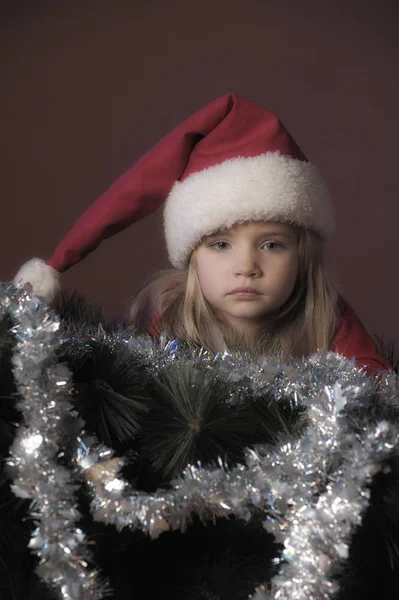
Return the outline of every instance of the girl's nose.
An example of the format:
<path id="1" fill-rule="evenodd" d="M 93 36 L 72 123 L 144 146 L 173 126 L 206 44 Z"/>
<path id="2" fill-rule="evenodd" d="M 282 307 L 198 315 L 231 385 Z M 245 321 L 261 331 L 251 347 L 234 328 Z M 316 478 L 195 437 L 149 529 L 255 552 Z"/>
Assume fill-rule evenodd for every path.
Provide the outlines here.
<path id="1" fill-rule="evenodd" d="M 236 258 L 235 271 L 236 275 L 240 275 L 246 277 L 254 277 L 260 274 L 260 268 L 258 260 L 255 252 L 249 250 L 247 251 L 243 251 L 238 254 Z"/>

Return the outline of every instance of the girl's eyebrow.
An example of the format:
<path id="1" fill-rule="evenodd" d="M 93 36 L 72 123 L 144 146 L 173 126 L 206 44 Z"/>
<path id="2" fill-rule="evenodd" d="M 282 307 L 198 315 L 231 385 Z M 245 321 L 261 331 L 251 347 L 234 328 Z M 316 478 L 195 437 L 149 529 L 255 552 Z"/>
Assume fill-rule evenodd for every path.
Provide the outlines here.
<path id="1" fill-rule="evenodd" d="M 259 233 L 256 237 L 258 239 L 266 237 L 281 237 L 290 239 L 296 236 L 295 235 L 294 232 L 287 231 L 281 232 L 283 231 L 264 231 Z M 210 240 L 223 238 L 236 235 L 232 232 L 219 232 L 221 231 L 204 236 L 203 240 L 210 241 Z"/>
<path id="2" fill-rule="evenodd" d="M 217 238 L 217 239 L 219 238 L 228 236 L 229 234 L 225 232 L 224 233 L 218 232 L 216 232 L 211 234 L 203 236 L 203 240 L 209 240 Z"/>
<path id="3" fill-rule="evenodd" d="M 292 232 L 288 232 L 270 231 L 272 232 L 267 231 L 269 232 L 264 232 L 260 233 L 258 237 L 273 236 L 278 237 L 276 236 L 289 238 L 294 237 L 294 234 Z"/>

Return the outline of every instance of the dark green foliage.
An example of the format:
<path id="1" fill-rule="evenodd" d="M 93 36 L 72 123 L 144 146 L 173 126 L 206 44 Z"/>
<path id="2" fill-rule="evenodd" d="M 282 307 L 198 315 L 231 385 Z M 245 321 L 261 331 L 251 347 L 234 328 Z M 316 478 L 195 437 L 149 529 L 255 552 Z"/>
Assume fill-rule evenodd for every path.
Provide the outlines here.
<path id="1" fill-rule="evenodd" d="M 92 330 L 96 331 L 101 323 L 103 327 L 106 322 L 106 318 L 104 310 L 100 304 L 93 302 L 88 302 L 86 299 L 75 292 L 71 294 L 64 292 L 57 296 L 53 306 L 54 310 L 61 317 L 63 329 L 69 333 L 82 333 L 82 330 L 87 331 Z"/>
<path id="2" fill-rule="evenodd" d="M 6 316 L 0 322 L 0 453 L 5 454 L 14 437 L 15 425 L 20 420 L 20 416 L 15 407 L 17 399 L 17 392 L 13 376 L 11 359 L 13 350 L 15 343 L 15 338 L 12 331 L 12 325 L 10 317 Z"/>
<path id="3" fill-rule="evenodd" d="M 258 443 L 271 443 L 277 440 L 279 432 L 285 429 L 285 422 L 288 417 L 288 411 L 284 413 L 281 407 L 269 398 L 256 398 L 248 391 L 247 395 L 240 394 L 240 403 L 235 397 L 235 385 L 229 384 L 221 377 L 217 367 L 211 368 L 202 366 L 200 361 L 181 360 L 172 363 L 162 370 L 158 374 L 149 384 L 149 394 L 151 398 L 151 409 L 144 421 L 142 430 L 139 437 L 140 453 L 159 477 L 160 483 L 172 479 L 183 471 L 187 465 L 200 463 L 204 466 L 218 465 L 220 460 L 228 467 L 244 460 L 245 447 L 252 447 Z"/>
<path id="4" fill-rule="evenodd" d="M 164 533 L 157 540 L 151 540 L 139 532 L 131 532 L 125 529 L 118 534 L 111 528 L 96 524 L 96 532 L 93 536 L 96 542 L 96 559 L 104 574 L 108 575 L 115 593 L 114 600 L 130 600 L 135 597 L 159 600 L 247 600 L 249 594 L 254 592 L 256 586 L 268 580 L 272 572 L 272 559 L 277 555 L 278 549 L 271 536 L 262 526 L 261 520 L 253 519 L 247 523 L 232 517 L 228 519 L 217 519 L 213 522 L 202 522 L 196 518 L 183 534 L 178 531 Z"/>
<path id="5" fill-rule="evenodd" d="M 391 365 L 395 373 L 399 374 L 399 357 L 396 351 L 395 344 L 392 340 L 388 342 L 381 337 L 375 334 L 377 353 L 383 358 Z"/>
<path id="6" fill-rule="evenodd" d="M 114 323 L 112 327 L 106 320 L 105 313 L 99 304 L 89 302 L 75 293 L 71 295 L 61 294 L 55 306 L 61 317 L 63 343 L 58 354 L 59 362 L 65 362 L 71 370 L 74 386 L 75 406 L 86 423 L 87 429 L 97 435 L 102 442 L 120 452 L 124 452 L 138 432 L 143 416 L 147 410 L 148 399 L 146 395 L 144 367 L 142 359 L 117 339 Z M 127 327 L 124 334 L 130 332 Z"/>
<path id="7" fill-rule="evenodd" d="M 72 372 L 75 394 L 75 405 L 86 424 L 88 430 L 96 433 L 102 442 L 117 450 L 123 450 L 138 433 L 144 416 L 148 409 L 148 399 L 145 383 L 144 368 L 139 358 L 122 345 L 112 345 L 92 339 L 86 341 L 79 339 L 76 343 L 81 345 L 79 352 L 75 352 L 72 344 L 68 346 L 68 351 L 59 359 L 67 362 Z"/>

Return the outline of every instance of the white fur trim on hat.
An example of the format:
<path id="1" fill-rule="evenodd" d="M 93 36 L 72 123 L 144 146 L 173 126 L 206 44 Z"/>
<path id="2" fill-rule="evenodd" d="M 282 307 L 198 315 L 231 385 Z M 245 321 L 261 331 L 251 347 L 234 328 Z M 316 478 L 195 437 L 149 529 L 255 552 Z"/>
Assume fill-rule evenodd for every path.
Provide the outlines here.
<path id="1" fill-rule="evenodd" d="M 60 278 L 60 273 L 52 267 L 48 265 L 42 259 L 34 258 L 24 264 L 20 269 L 14 278 L 14 283 L 17 285 L 22 285 L 27 283 L 31 283 L 33 294 L 44 298 L 49 303 L 54 299 L 61 289 Z"/>
<path id="2" fill-rule="evenodd" d="M 223 228 L 228 228 L 237 223 L 252 220 L 283 221 L 308 228 L 317 232 L 325 239 L 333 233 L 335 225 L 334 212 L 328 189 L 320 173 L 314 165 L 276 152 L 246 158 L 240 157 L 227 160 L 218 165 L 207 168 L 191 175 L 181 182 L 175 183 L 166 201 L 164 213 L 164 222 L 166 241 L 171 263 L 179 268 L 185 265 L 191 252 L 204 236 Z"/>

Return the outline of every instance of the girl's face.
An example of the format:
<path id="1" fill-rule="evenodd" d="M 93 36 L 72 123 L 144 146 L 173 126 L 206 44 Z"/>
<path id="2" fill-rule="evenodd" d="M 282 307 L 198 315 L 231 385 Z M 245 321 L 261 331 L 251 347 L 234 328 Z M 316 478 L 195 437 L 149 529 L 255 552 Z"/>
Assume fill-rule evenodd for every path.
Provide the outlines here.
<path id="1" fill-rule="evenodd" d="M 280 223 L 257 221 L 236 225 L 230 228 L 205 237 L 201 241 L 196 253 L 196 262 L 199 281 L 202 292 L 222 322 L 240 329 L 258 328 L 267 314 L 280 308 L 289 298 L 294 288 L 298 272 L 298 234 L 294 227 Z"/>

